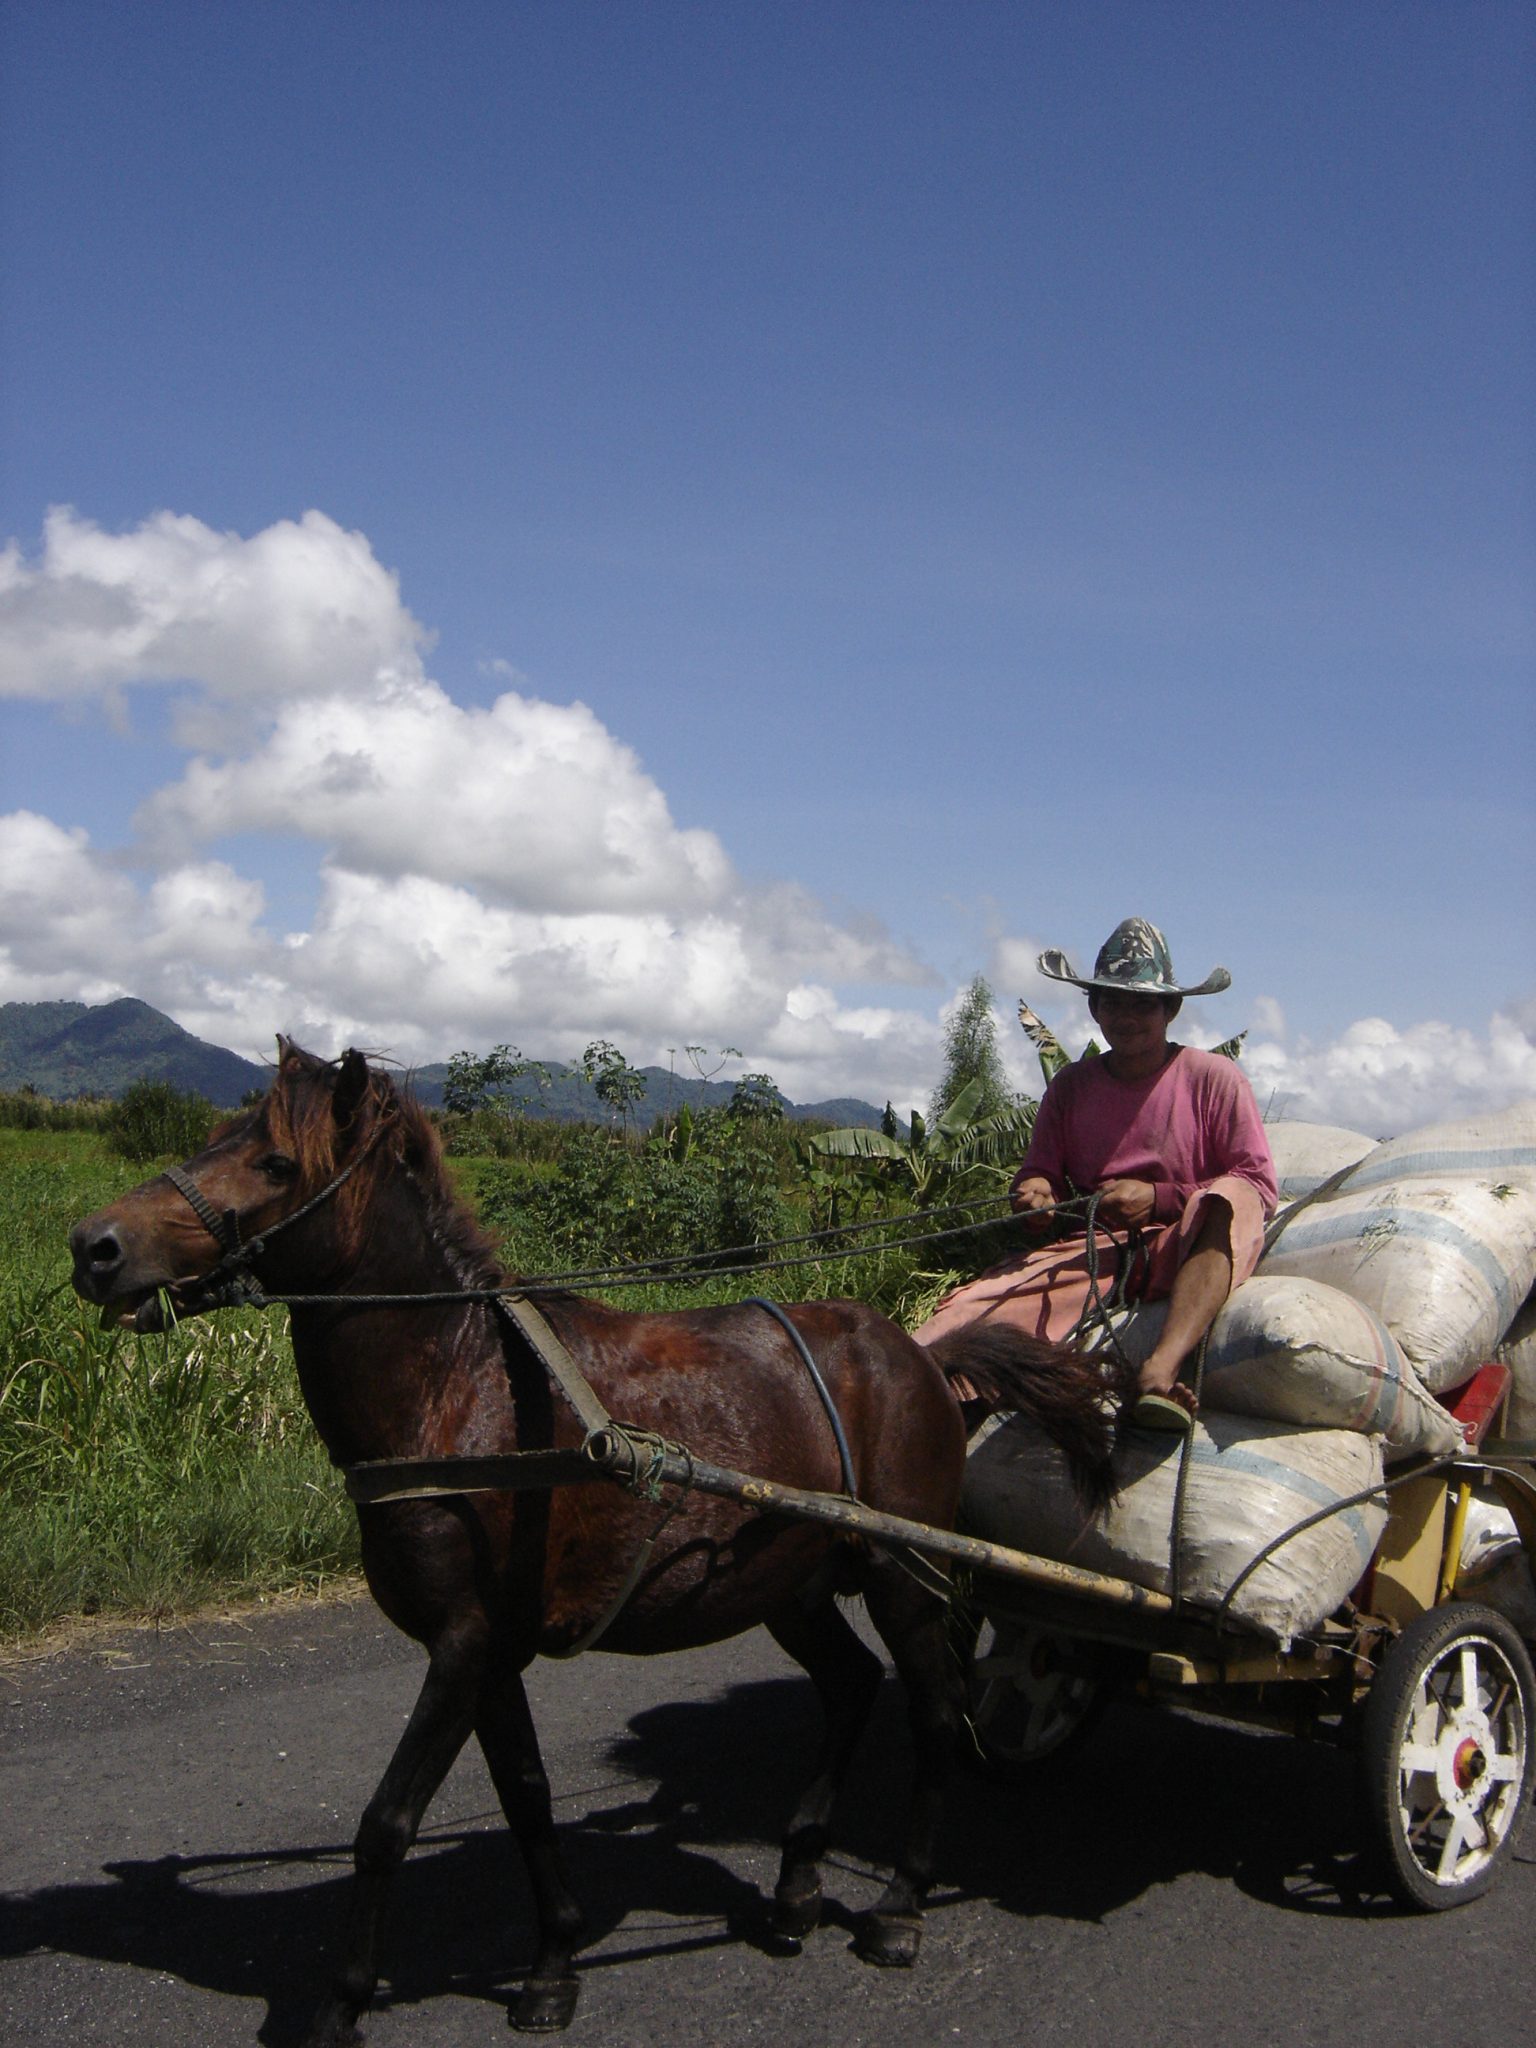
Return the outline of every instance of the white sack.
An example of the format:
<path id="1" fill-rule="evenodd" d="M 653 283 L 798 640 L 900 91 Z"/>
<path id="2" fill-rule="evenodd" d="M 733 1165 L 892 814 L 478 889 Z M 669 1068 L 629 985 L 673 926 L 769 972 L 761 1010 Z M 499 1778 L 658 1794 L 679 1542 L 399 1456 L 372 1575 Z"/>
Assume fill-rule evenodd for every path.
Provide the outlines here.
<path id="1" fill-rule="evenodd" d="M 962 1527 L 994 1541 L 1168 1593 L 1172 1518 L 1183 1440 L 1143 1431 L 1125 1431 L 1115 1455 L 1120 1497 L 1097 1516 L 1087 1514 L 1071 1486 L 1061 1454 L 1044 1436 L 1016 1417 L 982 1440 L 969 1456 L 962 1502 Z M 1183 1596 L 1196 1605 L 1213 1608 L 1263 1545 L 1323 1507 L 1380 1483 L 1383 1463 L 1378 1439 L 1347 1430 L 1299 1431 L 1286 1425 L 1208 1414 L 1196 1425 L 1186 1499 L 1183 1556 Z M 1364 1575 L 1386 1522 L 1385 1503 L 1371 1500 L 1342 1509 L 1285 1543 L 1246 1579 L 1230 1609 L 1232 1621 L 1282 1644 L 1327 1618 Z"/>
<path id="2" fill-rule="evenodd" d="M 1497 1498 L 1474 1497 L 1469 1503 L 1463 1529 L 1457 1579 L 1457 1591 L 1465 1591 L 1463 1581 L 1469 1581 L 1490 1570 L 1521 1544 L 1518 1526 L 1511 1511 Z"/>
<path id="3" fill-rule="evenodd" d="M 1203 1402 L 1212 1409 L 1316 1427 L 1344 1428 L 1384 1436 L 1389 1453 L 1449 1453 L 1463 1445 L 1458 1427 L 1425 1387 L 1385 1324 L 1370 1308 L 1341 1291 L 1315 1281 L 1261 1273 L 1239 1287 L 1217 1317 L 1208 1346 L 1203 1384 Z"/>
<path id="4" fill-rule="evenodd" d="M 1470 1504 L 1455 1591 L 1456 1598 L 1481 1601 L 1505 1616 L 1528 1642 L 1536 1642 L 1536 1593 L 1530 1566 L 1513 1517 L 1501 1502 L 1476 1499 Z"/>
<path id="5" fill-rule="evenodd" d="M 1494 1116 L 1426 1128 L 1378 1146 L 1354 1169 L 1338 1191 L 1298 1207 L 1281 1221 L 1277 1235 L 1261 1262 L 1260 1273 L 1314 1279 L 1339 1288 L 1376 1311 L 1433 1393 L 1456 1386 L 1492 1354 L 1536 1277 L 1536 1103 Z"/>
<path id="6" fill-rule="evenodd" d="M 1354 1190 L 1412 1176 L 1470 1175 L 1489 1182 L 1513 1178 L 1536 1182 L 1536 1101 L 1528 1101 L 1500 1111 L 1426 1127 L 1400 1135 L 1377 1146 L 1346 1183 Z"/>
<path id="7" fill-rule="evenodd" d="M 1512 1438 L 1536 1438 L 1536 1294 L 1532 1294 L 1520 1309 L 1498 1348 L 1497 1357 L 1510 1366 L 1513 1375 L 1503 1433 Z"/>
<path id="8" fill-rule="evenodd" d="M 1353 1297 L 1317 1281 L 1269 1275 L 1266 1271 L 1239 1285 L 1217 1316 L 1208 1338 L 1201 1402 L 1206 1409 L 1319 1428 L 1344 1428 L 1385 1437 L 1388 1457 L 1455 1451 L 1462 1441 L 1458 1427 L 1425 1387 L 1380 1317 Z M 1111 1318 L 1117 1339 L 1130 1362 L 1141 1365 L 1155 1344 L 1168 1310 L 1166 1300 L 1133 1306 Z M 1084 1347 L 1097 1352 L 1107 1347 L 1108 1337 L 1098 1328 Z"/>
<path id="9" fill-rule="evenodd" d="M 1281 1203 L 1287 1203 L 1309 1194 L 1348 1167 L 1356 1164 L 1375 1148 L 1375 1139 L 1340 1127 L 1296 1121 L 1281 1121 L 1264 1126 L 1276 1169 Z"/>

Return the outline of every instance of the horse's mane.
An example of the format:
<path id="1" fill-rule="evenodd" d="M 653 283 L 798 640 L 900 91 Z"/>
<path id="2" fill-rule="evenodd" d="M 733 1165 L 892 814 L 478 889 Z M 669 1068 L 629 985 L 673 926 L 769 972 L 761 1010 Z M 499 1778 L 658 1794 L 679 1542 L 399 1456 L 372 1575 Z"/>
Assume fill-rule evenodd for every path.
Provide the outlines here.
<path id="1" fill-rule="evenodd" d="M 466 1287 L 499 1286 L 507 1277 L 491 1245 L 449 1179 L 440 1140 L 428 1114 L 405 1083 L 353 1051 L 329 1062 L 283 1040 L 276 1075 L 265 1101 L 252 1115 L 262 1122 L 268 1142 L 294 1159 L 305 1196 L 319 1191 L 353 1160 L 361 1161 L 336 1195 L 337 1224 L 343 1258 L 355 1258 L 366 1243 L 380 1186 L 394 1173 L 404 1172 L 415 1186 L 429 1239 L 446 1254 L 458 1284 Z M 347 1112 L 338 1120 L 336 1105 L 344 1099 Z M 366 1077 L 360 1090 L 357 1085 L 360 1070 Z"/>

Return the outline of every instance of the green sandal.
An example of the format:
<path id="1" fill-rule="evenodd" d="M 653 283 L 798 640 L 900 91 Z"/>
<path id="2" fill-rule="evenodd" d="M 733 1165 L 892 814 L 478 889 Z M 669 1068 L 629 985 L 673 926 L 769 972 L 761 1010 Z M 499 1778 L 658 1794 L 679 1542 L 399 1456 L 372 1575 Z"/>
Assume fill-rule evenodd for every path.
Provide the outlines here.
<path id="1" fill-rule="evenodd" d="M 1186 1435 L 1193 1431 L 1195 1415 L 1180 1402 L 1170 1396 L 1148 1391 L 1139 1396 L 1131 1410 L 1130 1419 L 1132 1426 L 1148 1430 Z"/>

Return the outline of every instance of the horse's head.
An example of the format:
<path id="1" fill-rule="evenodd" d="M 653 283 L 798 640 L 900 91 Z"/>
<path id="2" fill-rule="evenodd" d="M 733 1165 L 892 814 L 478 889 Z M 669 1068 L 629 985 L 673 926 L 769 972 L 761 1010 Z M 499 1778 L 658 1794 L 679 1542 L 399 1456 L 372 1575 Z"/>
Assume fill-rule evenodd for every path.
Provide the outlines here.
<path id="1" fill-rule="evenodd" d="M 70 1230 L 74 1287 L 108 1317 L 146 1333 L 164 1327 L 163 1293 L 178 1318 L 231 1300 L 229 1280 L 266 1255 L 265 1243 L 291 1224 L 299 1226 L 283 1252 L 303 1243 L 333 1268 L 355 1250 L 368 1163 L 382 1164 L 402 1121 L 404 1106 L 391 1078 L 370 1069 L 363 1055 L 352 1049 L 328 1063 L 280 1038 L 275 1079 L 264 1101 L 218 1128 L 206 1148 L 178 1170 L 147 1181 Z"/>

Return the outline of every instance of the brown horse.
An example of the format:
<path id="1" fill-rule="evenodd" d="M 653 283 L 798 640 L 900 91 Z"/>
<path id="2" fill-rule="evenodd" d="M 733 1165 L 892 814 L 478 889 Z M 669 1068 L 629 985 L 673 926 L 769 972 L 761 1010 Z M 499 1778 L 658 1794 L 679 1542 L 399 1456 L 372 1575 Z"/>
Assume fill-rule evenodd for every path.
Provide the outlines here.
<path id="1" fill-rule="evenodd" d="M 887 1890 L 859 1925 L 858 1952 L 875 1964 L 910 1964 L 932 1870 L 941 1788 L 964 1714 L 963 1676 L 947 1641 L 944 1595 L 891 1556 L 833 1531 L 692 1492 L 660 1507 L 613 1485 L 391 1501 L 359 1508 L 364 1569 L 378 1605 L 429 1652 L 420 1699 L 357 1833 L 351 1910 L 341 1968 L 305 2039 L 314 2048 L 351 2042 L 377 1982 L 376 1949 L 385 1893 L 434 1793 L 471 1732 L 478 1739 L 529 1870 L 539 1923 L 536 1958 L 509 2016 L 524 2030 L 557 2030 L 574 2014 L 582 1917 L 562 1872 L 544 1771 L 521 1675 L 535 1655 L 567 1653 L 607 1617 L 603 1649 L 641 1655 L 715 1642 L 761 1623 L 811 1677 L 828 1724 L 818 1767 L 787 1829 L 770 1934 L 793 1950 L 816 1923 L 831 1808 L 882 1671 L 839 1610 L 836 1594 L 859 1592 L 906 1686 L 915 1744 L 915 1784 L 905 1837 Z M 578 1445 L 583 1429 L 530 1346 L 487 1299 L 435 1300 L 508 1282 L 449 1188 L 431 1123 L 396 1083 L 353 1050 L 327 1063 L 281 1040 L 276 1080 L 264 1102 L 225 1125 L 186 1169 L 145 1183 L 71 1231 L 77 1290 L 139 1331 L 160 1327 L 165 1299 L 183 1316 L 230 1298 L 223 1288 L 198 1285 L 235 1245 L 268 1293 L 324 1297 L 291 1305 L 293 1344 L 305 1400 L 334 1463 Z M 1108 1447 L 1101 1378 L 1073 1356 L 1019 1338 L 980 1348 L 961 1337 L 924 1350 L 878 1313 L 853 1301 L 817 1301 L 791 1311 L 840 1413 L 862 1502 L 935 1527 L 954 1524 L 967 1428 L 947 1377 L 963 1370 L 980 1402 L 1029 1411 L 1063 1443 L 1089 1487 L 1102 1486 Z M 719 1463 L 800 1488 L 838 1493 L 845 1485 L 830 1419 L 788 1334 L 758 1307 L 633 1315 L 566 1295 L 539 1306 L 609 1412 Z M 623 1586 L 660 1523 L 656 1544 L 627 1598 Z M 420 1306 L 368 1299 L 420 1295 Z"/>

